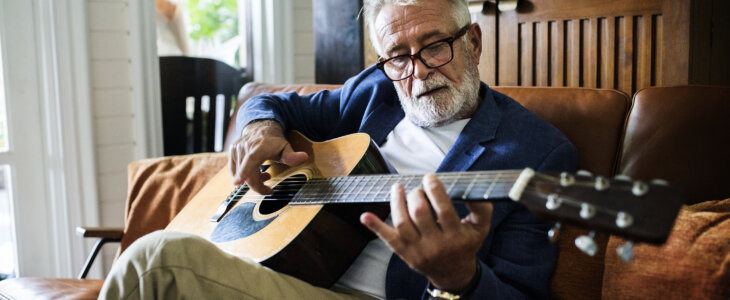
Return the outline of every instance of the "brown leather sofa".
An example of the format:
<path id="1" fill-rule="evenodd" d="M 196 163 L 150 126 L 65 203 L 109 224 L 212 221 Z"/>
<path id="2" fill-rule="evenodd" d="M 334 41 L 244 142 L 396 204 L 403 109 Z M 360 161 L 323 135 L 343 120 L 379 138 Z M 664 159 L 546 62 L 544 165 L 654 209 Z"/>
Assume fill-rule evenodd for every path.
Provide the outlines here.
<path id="1" fill-rule="evenodd" d="M 558 243 L 560 252 L 557 267 L 551 283 L 553 297 L 558 299 L 647 298 L 659 295 L 679 298 L 730 299 L 730 200 L 717 200 L 730 197 L 730 134 L 726 120 L 730 113 L 730 88 L 685 86 L 643 89 L 631 98 L 622 92 L 602 89 L 499 87 L 495 89 L 512 97 L 565 133 L 578 149 L 579 167 L 596 175 L 610 176 L 622 174 L 641 180 L 663 178 L 683 190 L 688 202 L 681 212 L 669 241 L 664 246 L 638 245 L 635 249 L 636 257 L 631 264 L 620 263 L 614 250 L 622 240 L 602 233 L 595 236 L 600 250 L 593 258 L 574 248 L 573 239 L 586 231 L 575 227 L 564 226 Z M 204 153 L 192 155 L 167 157 L 135 161 L 129 165 L 129 191 L 121 247 L 121 251 L 142 235 L 163 228 L 195 193 L 220 169 L 227 165 L 226 153 Z M 95 298 L 101 286 L 102 280 L 20 278 L 0 282 L 0 299 L 57 298 Z M 309 85 L 272 85 L 251 82 L 241 89 L 238 104 L 255 95 L 268 92 L 291 91 L 306 93 L 339 86 Z M 232 125 L 228 130 L 225 149 L 237 137 Z"/>

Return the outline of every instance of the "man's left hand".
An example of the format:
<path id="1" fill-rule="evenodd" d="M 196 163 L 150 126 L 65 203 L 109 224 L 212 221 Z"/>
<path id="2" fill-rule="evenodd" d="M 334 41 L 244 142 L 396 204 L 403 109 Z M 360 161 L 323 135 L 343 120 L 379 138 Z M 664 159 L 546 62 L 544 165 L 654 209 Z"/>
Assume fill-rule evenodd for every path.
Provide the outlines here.
<path id="1" fill-rule="evenodd" d="M 466 206 L 471 212 L 464 219 L 460 219 L 442 184 L 433 173 L 423 177 L 423 188 L 412 189 L 406 197 L 403 185 L 395 184 L 391 189 L 391 199 L 390 204 L 393 227 L 389 226 L 372 213 L 363 213 L 360 221 L 381 239 L 405 262 L 412 268 L 427 277 L 436 288 L 449 291 L 459 291 L 467 285 L 476 274 L 476 255 L 489 231 L 493 207 L 491 203 L 481 203 L 469 202 Z"/>

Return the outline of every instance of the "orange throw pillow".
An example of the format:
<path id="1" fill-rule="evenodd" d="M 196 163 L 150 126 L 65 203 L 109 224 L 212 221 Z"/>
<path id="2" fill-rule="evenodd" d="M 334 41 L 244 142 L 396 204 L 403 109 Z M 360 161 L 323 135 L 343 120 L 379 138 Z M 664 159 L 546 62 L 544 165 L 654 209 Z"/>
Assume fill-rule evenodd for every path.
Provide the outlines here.
<path id="1" fill-rule="evenodd" d="M 634 260 L 625 264 L 616 253 L 616 248 L 625 242 L 622 238 L 610 237 L 606 252 L 602 294 L 605 299 L 624 299 L 628 298 L 649 299 L 730 299 L 730 199 L 701 202 L 700 203 L 682 208 L 675 223 L 673 230 L 665 244 L 661 246 L 642 244 L 634 246 Z"/>

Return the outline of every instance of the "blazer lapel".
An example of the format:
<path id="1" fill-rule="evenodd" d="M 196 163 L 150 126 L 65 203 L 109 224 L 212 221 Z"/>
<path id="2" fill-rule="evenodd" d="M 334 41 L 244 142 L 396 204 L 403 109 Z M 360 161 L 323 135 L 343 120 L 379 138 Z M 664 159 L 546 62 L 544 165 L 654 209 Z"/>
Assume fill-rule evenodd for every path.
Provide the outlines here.
<path id="1" fill-rule="evenodd" d="M 359 130 L 360 132 L 364 132 L 369 134 L 371 138 L 380 147 L 385 141 L 387 136 L 400 121 L 404 118 L 405 114 L 400 105 L 396 100 L 393 104 L 386 103 L 382 103 L 373 109 L 363 120 Z"/>
<path id="2" fill-rule="evenodd" d="M 480 104 L 477 110 L 462 131 L 454 144 L 438 168 L 436 172 L 461 171 L 468 170 L 477 160 L 485 150 L 484 144 L 495 138 L 496 131 L 501 119 L 501 114 L 495 102 L 493 92 L 483 83 L 481 83 L 480 90 L 480 95 L 484 95 Z"/>

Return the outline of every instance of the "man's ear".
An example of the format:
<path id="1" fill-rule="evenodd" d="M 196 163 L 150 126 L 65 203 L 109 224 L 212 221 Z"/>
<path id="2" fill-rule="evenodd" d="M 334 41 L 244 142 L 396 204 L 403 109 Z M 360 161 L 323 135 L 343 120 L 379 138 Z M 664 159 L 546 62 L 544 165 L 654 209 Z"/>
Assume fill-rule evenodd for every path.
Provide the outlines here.
<path id="1" fill-rule="evenodd" d="M 473 23 L 467 33 L 467 40 L 471 47 L 471 51 L 475 58 L 478 63 L 479 61 L 482 50 L 482 34 L 481 29 L 478 23 Z"/>

